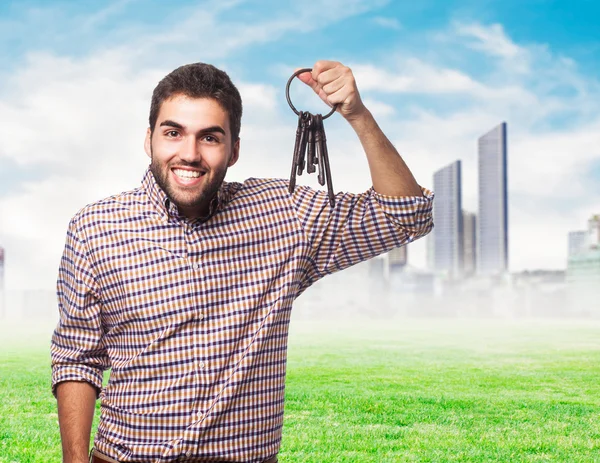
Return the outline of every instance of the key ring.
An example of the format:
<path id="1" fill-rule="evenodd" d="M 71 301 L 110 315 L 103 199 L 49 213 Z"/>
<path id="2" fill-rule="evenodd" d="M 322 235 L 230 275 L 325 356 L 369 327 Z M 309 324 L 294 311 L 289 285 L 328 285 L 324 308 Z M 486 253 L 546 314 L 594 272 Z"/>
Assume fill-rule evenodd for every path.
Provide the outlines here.
<path id="1" fill-rule="evenodd" d="M 291 83 L 295 77 L 302 73 L 306 72 L 310 72 L 313 70 L 310 68 L 303 68 L 295 72 L 289 79 L 286 86 L 286 98 L 289 105 L 296 115 L 300 115 L 298 111 L 292 103 L 289 93 L 289 90 Z M 330 112 L 322 117 L 323 121 L 324 120 L 331 116 L 336 110 L 338 104 L 334 104 Z"/>

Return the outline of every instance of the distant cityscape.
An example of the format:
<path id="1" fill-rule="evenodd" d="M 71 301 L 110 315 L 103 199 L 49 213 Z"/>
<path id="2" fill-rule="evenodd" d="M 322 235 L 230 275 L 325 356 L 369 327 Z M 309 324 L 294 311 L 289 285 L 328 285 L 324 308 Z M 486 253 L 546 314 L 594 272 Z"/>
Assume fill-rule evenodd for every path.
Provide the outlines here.
<path id="1" fill-rule="evenodd" d="M 434 172 L 433 179 L 435 198 L 433 211 L 434 229 L 427 237 L 427 270 L 421 270 L 408 265 L 408 245 L 324 278 L 316 283 L 297 300 L 295 308 L 299 318 L 326 318 L 338 316 L 365 316 L 373 318 L 401 316 L 480 316 L 503 317 L 600 317 L 600 214 L 589 217 L 586 228 L 569 232 L 565 244 L 568 250 L 566 270 L 539 270 L 509 273 L 508 180 L 507 166 L 508 150 L 508 129 L 505 121 L 478 138 L 478 212 L 464 211 L 462 201 L 462 163 L 460 159 Z M 55 292 L 49 290 L 7 291 L 5 287 L 5 250 L 0 246 L 0 319 L 55 319 L 58 315 Z"/>
<path id="2" fill-rule="evenodd" d="M 480 137 L 477 142 L 478 158 L 478 206 L 476 212 L 464 211 L 462 201 L 462 160 L 457 160 L 435 171 L 433 176 L 434 204 L 434 229 L 427 237 L 427 271 L 408 266 L 408 253 L 410 245 L 393 250 L 385 255 L 345 271 L 344 277 L 335 274 L 321 282 L 299 303 L 311 318 L 319 316 L 313 308 L 319 308 L 319 302 L 327 301 L 330 293 L 337 294 L 335 305 L 349 317 L 354 310 L 368 316 L 387 317 L 407 315 L 422 316 L 463 316 L 523 318 L 528 317 L 600 317 L 600 215 L 595 215 L 588 220 L 587 229 L 570 232 L 565 238 L 568 254 L 565 271 L 541 269 L 509 273 L 508 128 L 504 121 Z"/>

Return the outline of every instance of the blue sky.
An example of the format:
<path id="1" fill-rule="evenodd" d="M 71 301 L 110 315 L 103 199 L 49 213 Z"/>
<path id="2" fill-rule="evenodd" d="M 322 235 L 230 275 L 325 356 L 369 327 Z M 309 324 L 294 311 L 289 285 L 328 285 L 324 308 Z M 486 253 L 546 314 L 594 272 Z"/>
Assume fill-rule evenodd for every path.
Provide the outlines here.
<path id="1" fill-rule="evenodd" d="M 597 33 L 598 2 L 586 1 L 386 1 L 256 2 L 247 1 L 179 2 L 120 0 L 77 2 L 26 1 L 0 2 L 0 177 L 0 243 L 8 249 L 7 282 L 15 287 L 52 287 L 69 218 L 84 204 L 137 186 L 148 161 L 142 148 L 150 94 L 160 78 L 180 64 L 203 60 L 224 68 L 238 85 L 245 101 L 240 162 L 229 171 L 227 180 L 242 180 L 248 177 L 287 177 L 296 119 L 285 103 L 284 86 L 294 68 L 310 66 L 318 59 L 336 59 L 353 68 L 361 94 L 382 127 L 424 186 L 431 186 L 433 171 L 458 159 L 463 159 L 464 208 L 477 210 L 476 138 L 504 120 L 509 131 L 510 269 L 565 268 L 567 231 L 583 228 L 590 214 L 600 212 L 600 81 L 600 38 Z M 338 116 L 327 121 L 335 189 L 360 193 L 370 186 L 366 161 L 350 128 Z M 297 83 L 292 91 L 297 105 L 313 111 L 325 108 Z M 409 247 L 410 262 L 423 267 L 425 244 L 416 242 Z M 303 178 L 302 182 L 316 186 L 314 179 Z"/>

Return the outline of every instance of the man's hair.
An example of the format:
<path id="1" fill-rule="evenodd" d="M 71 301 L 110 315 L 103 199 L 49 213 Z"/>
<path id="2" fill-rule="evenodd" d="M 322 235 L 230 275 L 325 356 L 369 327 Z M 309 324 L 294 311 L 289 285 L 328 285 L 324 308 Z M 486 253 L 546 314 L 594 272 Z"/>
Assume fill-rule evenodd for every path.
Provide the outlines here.
<path id="1" fill-rule="evenodd" d="M 176 95 L 182 95 L 192 98 L 211 98 L 217 101 L 224 110 L 228 113 L 232 138 L 234 142 L 238 139 L 241 125 L 242 103 L 239 92 L 226 73 L 209 64 L 203 63 L 192 63 L 177 68 L 162 79 L 155 88 L 152 95 L 149 119 L 150 129 L 153 133 L 161 105 L 166 100 Z"/>

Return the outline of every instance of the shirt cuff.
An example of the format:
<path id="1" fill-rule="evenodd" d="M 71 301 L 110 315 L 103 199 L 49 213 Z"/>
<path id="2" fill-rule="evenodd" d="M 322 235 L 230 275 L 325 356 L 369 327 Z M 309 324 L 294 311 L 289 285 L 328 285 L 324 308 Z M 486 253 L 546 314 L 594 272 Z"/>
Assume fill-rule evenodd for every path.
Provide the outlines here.
<path id="1" fill-rule="evenodd" d="M 56 388 L 59 383 L 69 381 L 87 382 L 96 388 L 96 397 L 98 398 L 102 387 L 103 375 L 103 370 L 83 365 L 54 365 L 52 368 L 52 393 L 56 398 Z"/>
<path id="2" fill-rule="evenodd" d="M 372 186 L 370 191 L 375 201 L 381 208 L 388 218 L 398 226 L 406 230 L 410 240 L 413 241 L 424 236 L 432 230 L 433 226 L 433 216 L 432 211 L 433 207 L 434 193 L 427 188 L 421 187 L 422 196 L 390 196 L 378 193 Z"/>

